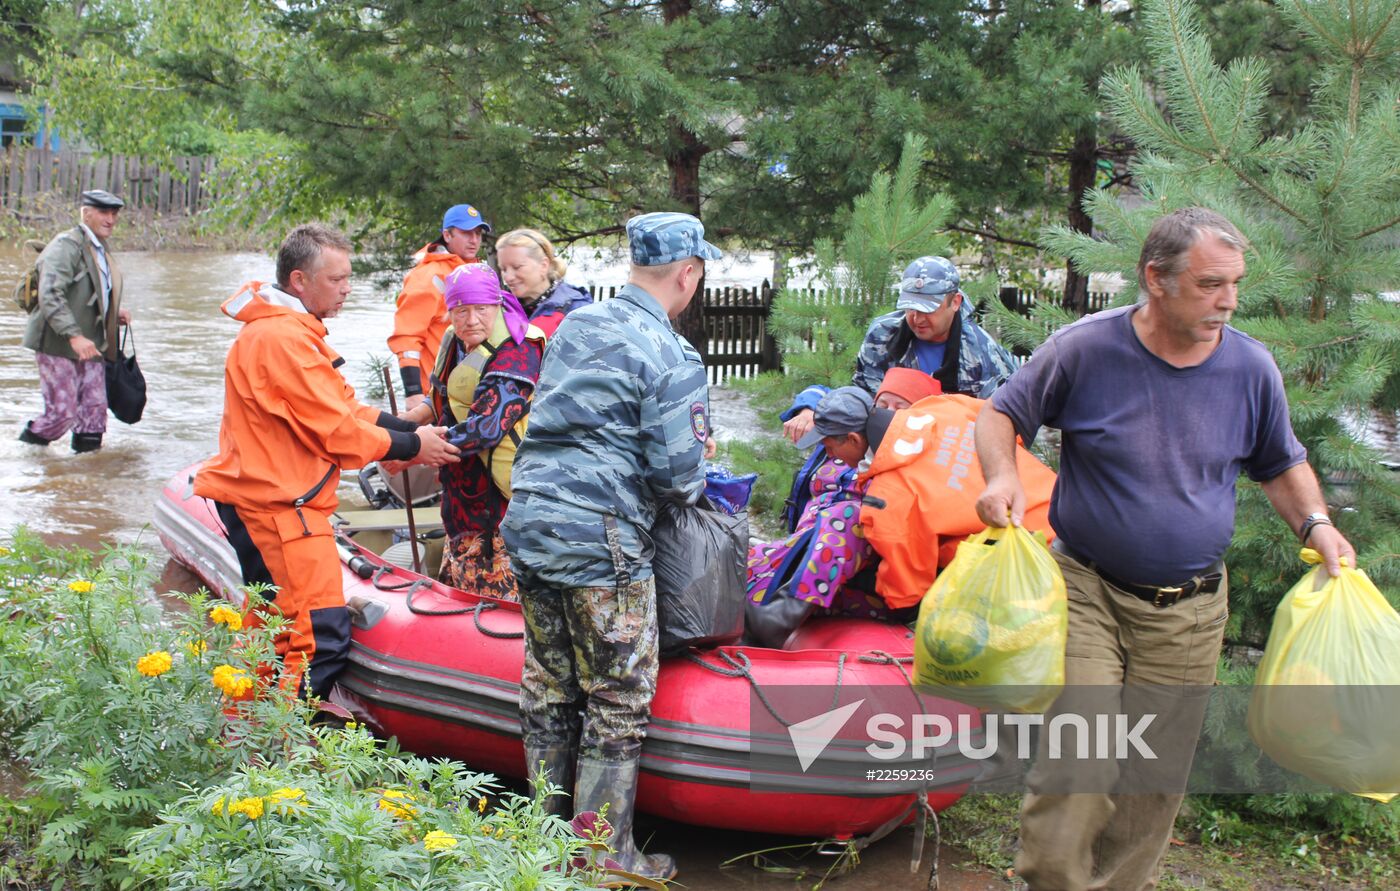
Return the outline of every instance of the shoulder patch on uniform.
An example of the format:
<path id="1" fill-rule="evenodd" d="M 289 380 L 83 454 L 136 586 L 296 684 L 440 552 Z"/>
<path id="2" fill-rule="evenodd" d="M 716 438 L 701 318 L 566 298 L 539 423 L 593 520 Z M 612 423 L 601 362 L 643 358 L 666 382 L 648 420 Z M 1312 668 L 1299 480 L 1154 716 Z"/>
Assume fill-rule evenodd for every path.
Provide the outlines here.
<path id="1" fill-rule="evenodd" d="M 706 414 L 706 408 L 703 402 L 698 401 L 692 404 L 690 411 L 692 430 L 697 439 L 702 442 L 706 441 L 708 433 L 708 426 Z"/>

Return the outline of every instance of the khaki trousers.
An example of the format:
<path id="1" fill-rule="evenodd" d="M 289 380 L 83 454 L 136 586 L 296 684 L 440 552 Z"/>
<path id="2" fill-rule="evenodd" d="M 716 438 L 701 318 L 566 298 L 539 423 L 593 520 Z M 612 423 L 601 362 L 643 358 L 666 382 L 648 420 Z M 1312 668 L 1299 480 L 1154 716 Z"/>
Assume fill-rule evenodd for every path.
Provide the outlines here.
<path id="1" fill-rule="evenodd" d="M 1065 555 L 1054 553 L 1067 585 L 1069 616 L 1064 693 L 1047 716 L 1080 708 L 1087 702 L 1100 712 L 1117 697 L 1115 711 L 1168 713 L 1165 723 L 1176 740 L 1195 742 L 1204 716 L 1203 688 L 1213 685 L 1228 612 L 1228 585 L 1224 580 L 1216 593 L 1188 598 L 1162 610 L 1110 585 L 1099 576 Z M 1183 794 L 1164 790 L 1182 788 L 1190 766 L 1191 744 L 1168 746 L 1178 758 L 1169 766 L 1170 781 L 1148 781 L 1149 790 L 1122 794 L 1121 762 L 1105 761 L 1070 767 L 1047 758 L 1048 733 L 1042 733 L 1036 763 L 1027 777 L 1028 789 L 1021 812 L 1021 848 L 1015 869 L 1034 891 L 1134 891 L 1154 888 Z"/>

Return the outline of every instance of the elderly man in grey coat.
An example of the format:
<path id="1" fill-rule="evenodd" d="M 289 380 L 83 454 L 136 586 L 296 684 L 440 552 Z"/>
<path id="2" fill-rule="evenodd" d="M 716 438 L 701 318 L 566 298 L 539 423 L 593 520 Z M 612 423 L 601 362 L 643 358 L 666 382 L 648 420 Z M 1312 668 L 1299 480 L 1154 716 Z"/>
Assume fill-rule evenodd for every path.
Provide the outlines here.
<path id="1" fill-rule="evenodd" d="M 118 348 L 118 325 L 129 323 L 130 311 L 121 306 L 122 279 L 107 244 L 124 202 L 106 190 L 92 190 L 81 193 L 81 224 L 54 237 L 37 260 L 40 274 L 38 306 L 31 312 L 22 345 L 35 351 L 44 406 L 43 414 L 27 423 L 18 438 L 24 442 L 43 447 L 72 430 L 71 448 L 77 453 L 100 449 L 106 426 L 107 402 L 104 359 L 115 359 Z"/>

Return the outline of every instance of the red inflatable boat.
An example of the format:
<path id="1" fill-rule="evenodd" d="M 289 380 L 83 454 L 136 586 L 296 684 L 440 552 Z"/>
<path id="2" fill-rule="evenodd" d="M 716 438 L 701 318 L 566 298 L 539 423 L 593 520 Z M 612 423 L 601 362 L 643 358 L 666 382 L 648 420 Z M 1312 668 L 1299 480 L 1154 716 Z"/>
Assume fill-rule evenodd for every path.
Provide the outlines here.
<path id="1" fill-rule="evenodd" d="M 907 681 L 913 636 L 905 627 L 857 618 L 808 621 L 789 650 L 725 646 L 663 661 L 644 750 L 638 805 L 645 812 L 692 824 L 811 837 L 843 838 L 885 831 L 914 817 L 924 799 L 936 810 L 953 803 L 979 771 L 979 763 L 961 755 L 957 743 L 980 743 L 980 718 L 968 706 L 916 694 Z M 500 775 L 523 777 L 524 760 L 517 706 L 523 656 L 522 619 L 518 605 L 476 596 L 397 566 L 376 552 L 403 511 L 344 512 L 340 540 L 346 599 L 354 618 L 350 664 L 340 680 L 338 699 L 380 733 L 419 755 L 449 757 Z M 190 469 L 168 482 L 156 510 L 156 526 L 167 549 L 216 593 L 241 604 L 240 569 L 211 503 L 192 494 Z M 930 749 L 909 745 L 913 720 L 873 737 L 866 732 L 870 715 L 889 710 L 897 697 L 902 709 L 945 718 L 962 732 Z M 844 721 L 831 735 L 814 726 L 828 709 Z M 871 771 L 870 747 L 878 744 L 887 760 Z M 798 734 L 804 727 L 831 740 L 823 747 Z M 417 511 L 420 527 L 436 520 L 435 508 Z M 796 753 L 808 742 L 805 761 Z"/>

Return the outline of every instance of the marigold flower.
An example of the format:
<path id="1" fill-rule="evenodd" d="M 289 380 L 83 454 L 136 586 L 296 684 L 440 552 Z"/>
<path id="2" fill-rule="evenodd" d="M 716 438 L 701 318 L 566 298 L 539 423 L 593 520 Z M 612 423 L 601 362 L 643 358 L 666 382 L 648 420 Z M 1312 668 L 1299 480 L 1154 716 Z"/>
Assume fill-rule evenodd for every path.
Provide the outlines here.
<path id="1" fill-rule="evenodd" d="M 204 654 L 207 650 L 208 646 L 207 641 L 199 639 L 190 642 L 186 644 L 186 650 L 193 656 L 198 657 Z"/>
<path id="2" fill-rule="evenodd" d="M 226 812 L 225 808 L 226 802 L 226 798 L 222 796 L 214 802 L 211 808 L 211 813 L 216 816 L 223 816 Z"/>
<path id="3" fill-rule="evenodd" d="M 430 852 L 435 852 L 449 849 L 458 846 L 458 841 L 454 836 L 439 830 L 432 830 L 427 833 L 423 840 L 424 848 Z"/>
<path id="4" fill-rule="evenodd" d="M 243 618 L 237 611 L 229 607 L 221 605 L 215 607 L 210 611 L 209 618 L 213 623 L 225 625 L 232 632 L 241 631 L 243 624 Z"/>
<path id="5" fill-rule="evenodd" d="M 404 791 L 389 789 L 385 789 L 380 794 L 378 805 L 379 809 L 384 810 L 395 816 L 405 819 L 409 819 L 418 813 L 417 809 L 410 804 L 414 799 L 412 795 Z"/>
<path id="6" fill-rule="evenodd" d="M 484 814 L 487 807 L 487 800 L 484 796 L 479 798 L 477 804 L 477 809 L 479 813 Z"/>
<path id="7" fill-rule="evenodd" d="M 8 556 L 11 554 L 11 550 L 9 548 L 0 546 L 0 557 Z"/>
<path id="8" fill-rule="evenodd" d="M 284 787 L 277 790 L 264 797 L 264 803 L 269 807 L 282 814 L 290 814 L 294 812 L 293 804 L 305 804 L 305 792 L 298 788 L 288 788 Z"/>
<path id="9" fill-rule="evenodd" d="M 264 800 L 260 797 L 254 796 L 241 799 L 227 806 L 228 814 L 241 813 L 251 820 L 256 820 L 264 815 Z"/>
<path id="10" fill-rule="evenodd" d="M 76 580 L 68 584 L 69 591 L 82 594 L 89 593 L 94 589 L 94 585 L 91 581 L 83 580 Z"/>
<path id="11" fill-rule="evenodd" d="M 171 669 L 173 662 L 171 654 L 167 651 L 161 651 L 153 651 L 141 657 L 137 662 L 137 669 L 140 674 L 147 677 L 158 677 Z"/>
<path id="12" fill-rule="evenodd" d="M 212 673 L 211 683 L 231 698 L 237 699 L 245 695 L 253 687 L 253 680 L 242 669 L 225 664 L 216 667 Z"/>

